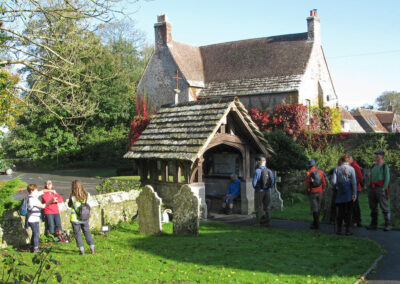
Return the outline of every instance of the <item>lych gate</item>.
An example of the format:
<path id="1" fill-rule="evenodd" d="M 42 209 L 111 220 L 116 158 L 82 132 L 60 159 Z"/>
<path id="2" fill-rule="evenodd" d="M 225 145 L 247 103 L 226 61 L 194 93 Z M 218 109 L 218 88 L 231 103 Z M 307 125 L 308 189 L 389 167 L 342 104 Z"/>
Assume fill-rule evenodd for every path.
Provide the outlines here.
<path id="1" fill-rule="evenodd" d="M 268 155 L 272 151 L 258 128 L 251 119 L 243 105 L 236 99 L 214 100 L 190 102 L 174 105 L 161 107 L 139 139 L 124 157 L 133 159 L 138 169 L 142 184 L 152 185 L 167 207 L 172 207 L 172 198 L 183 184 L 189 184 L 191 188 L 201 199 L 203 216 L 207 215 L 206 196 L 222 196 L 228 184 L 230 174 L 236 173 L 242 181 L 240 210 L 242 214 L 252 214 L 254 207 L 254 191 L 251 184 L 251 178 L 254 168 L 253 162 L 256 155 Z"/>

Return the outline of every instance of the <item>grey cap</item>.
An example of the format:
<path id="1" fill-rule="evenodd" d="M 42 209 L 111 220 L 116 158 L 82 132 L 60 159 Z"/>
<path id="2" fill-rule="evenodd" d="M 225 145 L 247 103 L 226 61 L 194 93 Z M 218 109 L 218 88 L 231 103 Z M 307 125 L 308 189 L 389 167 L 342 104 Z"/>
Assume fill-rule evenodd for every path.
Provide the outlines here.
<path id="1" fill-rule="evenodd" d="M 380 155 L 384 156 L 385 154 L 386 153 L 382 150 L 379 150 L 374 153 L 376 155 Z"/>
<path id="2" fill-rule="evenodd" d="M 306 167 L 308 168 L 312 168 L 310 167 L 316 166 L 316 163 L 314 159 L 309 159 L 307 162 Z"/>

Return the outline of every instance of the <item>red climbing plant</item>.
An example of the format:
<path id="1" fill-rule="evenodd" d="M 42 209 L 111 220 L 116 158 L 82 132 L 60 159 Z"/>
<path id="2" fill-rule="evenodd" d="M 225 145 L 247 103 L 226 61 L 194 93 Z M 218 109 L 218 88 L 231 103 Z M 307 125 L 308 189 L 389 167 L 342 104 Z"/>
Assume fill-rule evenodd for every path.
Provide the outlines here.
<path id="1" fill-rule="evenodd" d="M 142 133 L 146 128 L 150 122 L 152 117 L 149 113 L 146 99 L 140 96 L 138 96 L 136 100 L 136 110 L 137 114 L 136 115 L 133 119 L 130 125 L 129 142 L 129 150 L 134 145 Z"/>

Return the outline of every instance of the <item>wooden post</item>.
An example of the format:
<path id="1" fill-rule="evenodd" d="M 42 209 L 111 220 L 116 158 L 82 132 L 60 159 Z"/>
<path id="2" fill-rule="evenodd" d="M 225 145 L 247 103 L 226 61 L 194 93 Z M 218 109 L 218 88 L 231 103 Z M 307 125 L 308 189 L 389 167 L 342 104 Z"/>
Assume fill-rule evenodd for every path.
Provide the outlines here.
<path id="1" fill-rule="evenodd" d="M 178 165 L 177 163 L 177 182 L 180 183 L 182 182 L 182 177 L 181 179 L 182 174 L 182 170 L 180 162 Z"/>
<path id="2" fill-rule="evenodd" d="M 150 180 L 154 181 L 158 181 L 157 164 L 158 163 L 154 160 L 150 160 L 149 162 L 150 168 Z"/>
<path id="3" fill-rule="evenodd" d="M 202 182 L 203 180 L 203 166 L 204 158 L 202 157 L 199 158 L 198 167 L 198 182 Z"/>

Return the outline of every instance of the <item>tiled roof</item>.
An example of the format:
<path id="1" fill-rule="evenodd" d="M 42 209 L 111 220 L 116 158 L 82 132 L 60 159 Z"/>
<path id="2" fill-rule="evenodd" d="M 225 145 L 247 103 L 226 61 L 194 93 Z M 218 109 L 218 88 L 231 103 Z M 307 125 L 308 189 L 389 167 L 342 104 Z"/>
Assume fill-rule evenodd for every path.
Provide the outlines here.
<path id="1" fill-rule="evenodd" d="M 394 117 L 394 112 L 390 111 L 379 111 L 375 110 L 374 112 L 375 114 L 378 118 L 382 124 L 392 124 Z"/>
<path id="2" fill-rule="evenodd" d="M 355 119 L 351 114 L 351 113 L 344 108 L 340 106 L 339 109 L 341 116 L 342 119 L 351 120 L 355 120 Z"/>
<path id="3" fill-rule="evenodd" d="M 201 81 L 205 86 L 204 92 L 200 92 L 200 96 L 211 96 L 221 94 L 235 94 L 242 95 L 248 93 L 243 91 L 254 83 L 255 87 L 249 89 L 249 93 L 286 92 L 296 90 L 299 86 L 301 78 L 305 71 L 312 51 L 313 42 L 307 40 L 307 33 L 293 34 L 246 40 L 196 47 L 173 41 L 169 48 L 181 71 L 190 84 L 196 85 Z"/>
<path id="4" fill-rule="evenodd" d="M 125 158 L 142 159 L 165 159 L 186 160 L 194 162 L 216 133 L 222 123 L 233 108 L 237 109 L 241 114 L 244 119 L 243 123 L 247 125 L 265 150 L 273 152 L 268 143 L 263 136 L 248 114 L 246 109 L 237 98 L 233 99 L 225 99 L 203 100 L 192 102 L 187 102 L 172 106 L 164 106 L 160 108 L 138 140 L 132 147 L 130 151 L 124 155 Z"/>
<path id="5" fill-rule="evenodd" d="M 353 112 L 353 115 L 360 124 L 364 129 L 367 132 L 380 132 L 387 133 L 388 131 L 381 123 L 375 113 L 374 110 L 361 108 L 358 108 L 357 110 Z"/>

